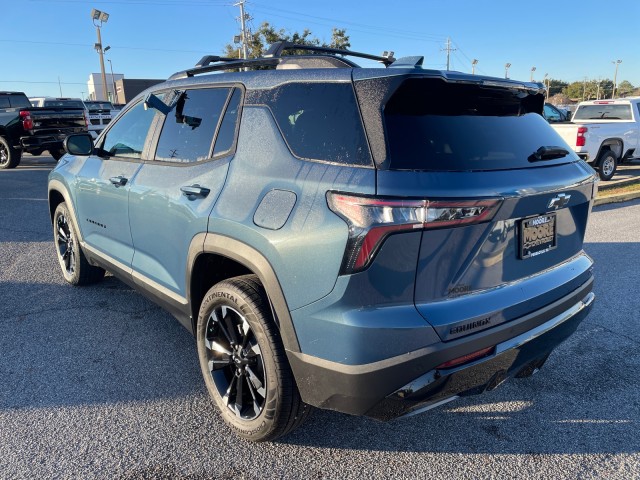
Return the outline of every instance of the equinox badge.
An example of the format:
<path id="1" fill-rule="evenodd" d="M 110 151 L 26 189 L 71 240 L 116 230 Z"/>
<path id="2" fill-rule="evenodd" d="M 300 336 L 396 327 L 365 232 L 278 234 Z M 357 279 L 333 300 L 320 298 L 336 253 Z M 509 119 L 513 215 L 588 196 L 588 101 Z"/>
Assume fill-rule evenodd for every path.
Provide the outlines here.
<path id="1" fill-rule="evenodd" d="M 556 209 L 565 207 L 568 203 L 571 197 L 571 195 L 563 194 L 559 194 L 559 195 L 555 197 L 549 201 L 548 208 L 554 208 Z"/>

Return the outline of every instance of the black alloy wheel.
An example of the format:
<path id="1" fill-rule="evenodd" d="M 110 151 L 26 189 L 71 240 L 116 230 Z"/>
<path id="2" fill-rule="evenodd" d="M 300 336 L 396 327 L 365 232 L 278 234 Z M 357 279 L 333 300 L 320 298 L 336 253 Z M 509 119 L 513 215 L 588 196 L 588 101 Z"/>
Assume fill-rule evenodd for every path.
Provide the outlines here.
<path id="1" fill-rule="evenodd" d="M 70 227 L 68 218 L 64 213 L 60 213 L 56 218 L 55 238 L 60 262 L 65 274 L 65 277 L 73 277 L 75 273 L 77 261 L 76 252 L 75 237 L 72 228 Z"/>
<path id="2" fill-rule="evenodd" d="M 207 323 L 205 339 L 205 345 L 208 364 L 212 379 L 226 407 L 240 419 L 245 420 L 253 420 L 262 412 L 266 399 L 266 376 L 261 350 L 254 333 L 245 317 L 235 309 L 224 305 L 219 305 L 212 310 Z"/>

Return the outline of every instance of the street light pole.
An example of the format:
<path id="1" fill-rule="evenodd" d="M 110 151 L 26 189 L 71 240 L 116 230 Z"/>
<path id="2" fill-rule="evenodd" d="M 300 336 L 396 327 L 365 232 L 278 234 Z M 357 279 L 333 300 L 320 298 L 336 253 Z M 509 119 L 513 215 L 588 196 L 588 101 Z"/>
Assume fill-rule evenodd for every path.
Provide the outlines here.
<path id="1" fill-rule="evenodd" d="M 530 81 L 533 82 L 533 75 L 536 70 L 536 67 L 534 66 L 532 67 L 531 68 L 531 72 Z"/>
<path id="2" fill-rule="evenodd" d="M 108 22 L 109 14 L 96 9 L 92 9 L 91 15 L 93 22 L 96 27 L 97 37 L 97 42 L 94 46 L 99 55 L 100 60 L 101 72 L 103 91 L 103 96 L 108 100 L 108 93 L 106 81 L 106 77 L 102 46 L 101 35 L 101 30 L 102 24 Z"/>
<path id="3" fill-rule="evenodd" d="M 543 82 L 547 84 L 548 84 L 546 91 L 546 96 L 545 100 L 548 101 L 549 96 L 550 84 L 550 80 L 546 80 L 548 79 L 548 73 L 545 73 L 544 75 Z"/>
<path id="4" fill-rule="evenodd" d="M 614 81 L 613 84 L 612 99 L 614 99 L 617 86 L 617 77 L 618 67 L 621 62 L 622 64 L 622 62 L 619 58 L 618 60 L 610 62 L 615 65 Z"/>
<path id="5" fill-rule="evenodd" d="M 508 71 L 511 65 L 510 63 L 506 63 L 505 66 L 505 79 L 506 79 L 510 78 L 508 76 Z"/>
<path id="6" fill-rule="evenodd" d="M 475 74 L 475 66 L 477 65 L 478 61 L 477 59 L 473 59 L 472 64 L 472 74 Z"/>
<path id="7" fill-rule="evenodd" d="M 116 88 L 114 76 L 113 72 L 112 61 L 111 59 L 107 59 L 110 65 L 111 76 L 113 91 L 113 95 L 112 102 L 115 103 L 119 103 L 117 102 L 116 101 Z"/>

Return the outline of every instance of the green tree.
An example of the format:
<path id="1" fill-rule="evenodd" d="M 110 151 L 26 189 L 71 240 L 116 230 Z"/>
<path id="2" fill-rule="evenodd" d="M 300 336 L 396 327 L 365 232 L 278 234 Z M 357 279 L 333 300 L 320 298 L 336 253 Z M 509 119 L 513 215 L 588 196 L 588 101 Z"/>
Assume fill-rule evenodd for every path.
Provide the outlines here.
<path id="1" fill-rule="evenodd" d="M 621 82 L 618 85 L 616 92 L 617 92 L 617 96 L 622 97 L 628 96 L 633 92 L 635 88 L 629 81 L 625 80 Z"/>
<path id="2" fill-rule="evenodd" d="M 305 29 L 301 32 L 288 33 L 284 28 L 278 29 L 268 22 L 263 22 L 257 30 L 249 34 L 248 42 L 248 58 L 256 58 L 262 56 L 271 44 L 280 41 L 287 41 L 304 45 L 320 46 L 341 49 L 348 49 L 351 45 L 345 29 L 333 28 L 330 43 L 323 42 L 313 35 L 310 29 Z M 224 55 L 230 57 L 236 57 L 240 56 L 240 47 L 228 43 L 224 48 Z M 300 52 L 292 51 L 288 51 L 289 54 L 295 54 Z"/>
<path id="3" fill-rule="evenodd" d="M 613 83 L 610 79 L 587 79 L 570 83 L 562 92 L 575 101 L 589 100 L 606 98 L 610 98 L 612 93 Z"/>
<path id="4" fill-rule="evenodd" d="M 552 96 L 563 92 L 564 88 L 568 86 L 567 82 L 562 81 L 557 79 L 549 79 L 544 85 L 549 87 L 549 96 Z"/>

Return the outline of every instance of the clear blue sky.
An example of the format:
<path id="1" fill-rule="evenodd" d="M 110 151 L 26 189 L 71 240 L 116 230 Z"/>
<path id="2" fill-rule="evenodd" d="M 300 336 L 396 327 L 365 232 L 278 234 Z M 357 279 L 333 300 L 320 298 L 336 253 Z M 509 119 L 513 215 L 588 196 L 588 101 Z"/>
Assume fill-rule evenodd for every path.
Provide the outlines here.
<path id="1" fill-rule="evenodd" d="M 614 78 L 612 60 L 621 59 L 617 82 L 628 80 L 636 86 L 640 85 L 640 0 L 623 0 L 610 3 L 592 0 L 544 2 L 425 0 L 366 1 L 326 0 L 311 2 L 288 0 L 247 0 L 246 10 L 254 18 L 250 24 L 256 29 L 264 20 L 290 32 L 310 28 L 315 36 L 328 41 L 332 27 L 347 28 L 353 50 L 378 54 L 385 50 L 394 50 L 397 56 L 420 54 L 426 56 L 425 65 L 430 68 L 445 68 L 446 57 L 442 49 L 449 35 L 457 49 L 452 55 L 452 69 L 470 72 L 471 59 L 479 59 L 477 73 L 504 77 L 504 63 L 511 62 L 510 78 L 529 80 L 531 66 L 536 66 L 535 78 L 540 80 L 546 72 L 550 77 L 570 81 L 592 78 Z M 86 83 L 91 72 L 99 72 L 99 59 L 93 47 L 97 36 L 89 14 L 93 7 L 111 14 L 102 31 L 103 46 L 112 46 L 106 57 L 111 58 L 115 73 L 123 73 L 126 78 L 165 78 L 177 71 L 192 66 L 203 54 L 219 54 L 238 32 L 238 8 L 222 0 L 6 0 L 2 2 L 2 18 L 0 32 L 0 90 L 25 91 L 28 96 L 59 95 L 58 77 L 61 82 L 63 96 L 78 97 L 87 90 Z"/>

